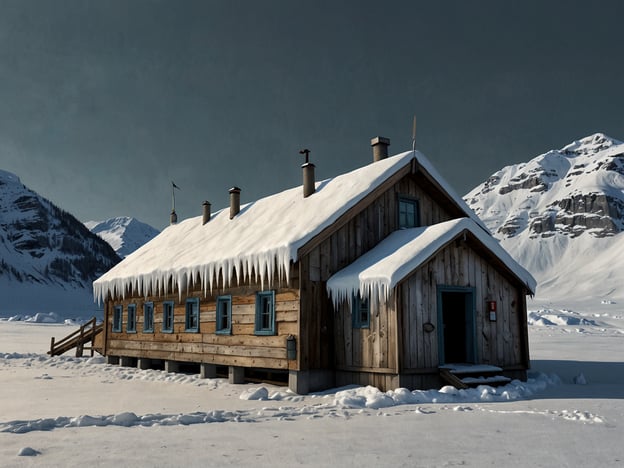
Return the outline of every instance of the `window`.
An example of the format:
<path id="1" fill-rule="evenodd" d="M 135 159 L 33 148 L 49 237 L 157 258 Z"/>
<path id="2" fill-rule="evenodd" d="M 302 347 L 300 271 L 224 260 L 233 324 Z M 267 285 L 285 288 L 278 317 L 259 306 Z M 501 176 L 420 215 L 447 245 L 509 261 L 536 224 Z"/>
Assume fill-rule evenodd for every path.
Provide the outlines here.
<path id="1" fill-rule="evenodd" d="M 127 311 L 128 315 L 127 320 L 127 332 L 130 333 L 136 333 L 136 305 L 134 304 L 129 304 L 127 307 Z"/>
<path id="2" fill-rule="evenodd" d="M 199 332 L 199 298 L 190 298 L 186 300 L 185 319 L 185 332 Z"/>
<path id="3" fill-rule="evenodd" d="M 398 200 L 398 223 L 399 229 L 418 227 L 420 223 L 419 222 L 418 201 L 411 198 L 400 196 Z"/>
<path id="4" fill-rule="evenodd" d="M 174 313 L 174 304 L 171 300 L 163 303 L 163 312 L 162 333 L 173 333 Z"/>
<path id="5" fill-rule="evenodd" d="M 154 329 L 154 306 L 152 302 L 146 302 L 143 307 L 144 311 L 144 315 L 143 330 L 144 333 L 153 333 Z"/>
<path id="6" fill-rule="evenodd" d="M 265 291 L 256 293 L 255 335 L 275 335 L 275 296 L 274 291 Z"/>
<path id="7" fill-rule="evenodd" d="M 370 311 L 369 302 L 367 298 L 361 298 L 359 294 L 353 296 L 352 303 L 352 314 L 353 328 L 370 328 Z"/>
<path id="8" fill-rule="evenodd" d="M 112 332 L 121 332 L 122 330 L 122 316 L 123 306 L 119 305 L 115 306 L 114 305 L 113 313 Z"/>
<path id="9" fill-rule="evenodd" d="M 231 317 L 231 296 L 221 296 L 217 297 L 216 310 L 216 334 L 231 334 L 231 326 L 232 322 Z"/>

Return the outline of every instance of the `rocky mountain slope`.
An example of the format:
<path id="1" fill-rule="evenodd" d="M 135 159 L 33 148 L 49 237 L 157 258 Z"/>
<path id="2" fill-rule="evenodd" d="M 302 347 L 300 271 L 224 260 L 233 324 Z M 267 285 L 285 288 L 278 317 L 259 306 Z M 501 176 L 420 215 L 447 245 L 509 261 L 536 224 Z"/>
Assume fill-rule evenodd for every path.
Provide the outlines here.
<path id="1" fill-rule="evenodd" d="M 90 232 L 85 226 L 71 215 L 23 185 L 17 176 L 0 170 L 0 289 L 2 300 L 0 307 L 0 317 L 16 312 L 82 311 L 94 308 L 92 297 L 92 281 L 116 264 L 120 260 L 111 247 L 99 237 Z"/>
<path id="2" fill-rule="evenodd" d="M 102 221 L 91 221 L 85 222 L 85 226 L 92 232 L 98 235 L 111 245 L 111 246 L 122 259 L 159 234 L 158 230 L 149 225 L 130 217 L 117 217 Z"/>
<path id="3" fill-rule="evenodd" d="M 624 265 L 624 180 L 624 143 L 599 133 L 574 142 L 558 150 L 552 150 L 525 163 L 506 167 L 497 172 L 465 196 L 467 203 L 481 218 L 506 249 L 538 279 L 538 296 L 556 299 L 569 297 L 607 300 L 618 297 L 624 299 Z"/>

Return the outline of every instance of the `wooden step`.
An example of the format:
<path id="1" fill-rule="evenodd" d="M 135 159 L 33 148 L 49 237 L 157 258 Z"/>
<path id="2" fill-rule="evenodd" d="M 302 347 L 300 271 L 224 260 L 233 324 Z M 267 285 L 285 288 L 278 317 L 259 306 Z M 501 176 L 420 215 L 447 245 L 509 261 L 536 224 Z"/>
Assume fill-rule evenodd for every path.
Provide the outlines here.
<path id="1" fill-rule="evenodd" d="M 465 364 L 447 364 L 439 367 L 440 376 L 448 383 L 459 389 L 473 388 L 482 385 L 496 386 L 508 384 L 512 380 L 502 374 L 503 369 L 497 366 Z"/>

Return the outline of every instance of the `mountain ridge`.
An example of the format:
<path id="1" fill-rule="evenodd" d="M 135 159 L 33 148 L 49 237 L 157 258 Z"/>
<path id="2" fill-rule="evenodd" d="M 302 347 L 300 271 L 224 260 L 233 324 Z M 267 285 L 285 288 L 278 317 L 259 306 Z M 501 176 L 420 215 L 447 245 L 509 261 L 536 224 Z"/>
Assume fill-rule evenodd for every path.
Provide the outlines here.
<path id="1" fill-rule="evenodd" d="M 539 155 L 525 163 L 507 166 L 496 172 L 464 197 L 469 206 L 475 211 L 510 254 L 534 275 L 538 281 L 538 296 L 553 298 L 569 296 L 614 297 L 624 298 L 624 276 L 613 267 L 624 247 L 624 143 L 599 132 L 554 150 Z"/>
<path id="2" fill-rule="evenodd" d="M 18 176 L 6 171 L 0 171 L 0 289 L 3 299 L 3 305 L 0 314 L 29 311 L 40 312 L 94 309 L 91 293 L 91 282 L 116 264 L 120 259 L 111 247 L 70 214 L 22 184 Z"/>
<path id="3" fill-rule="evenodd" d="M 88 221 L 84 223 L 89 230 L 103 239 L 112 247 L 121 258 L 124 258 L 149 241 L 159 234 L 158 230 L 149 225 L 131 217 L 115 217 L 101 221 Z"/>

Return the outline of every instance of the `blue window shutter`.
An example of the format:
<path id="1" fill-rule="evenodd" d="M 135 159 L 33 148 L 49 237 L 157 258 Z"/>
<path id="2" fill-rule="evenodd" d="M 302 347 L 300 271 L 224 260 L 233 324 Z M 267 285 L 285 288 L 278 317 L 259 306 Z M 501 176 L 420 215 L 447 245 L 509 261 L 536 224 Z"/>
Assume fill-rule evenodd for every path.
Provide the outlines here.
<path id="1" fill-rule="evenodd" d="M 136 333 L 136 305 L 134 304 L 129 304 L 127 307 L 127 324 L 126 329 L 128 333 Z"/>
<path id="2" fill-rule="evenodd" d="M 122 330 L 122 317 L 123 307 L 122 305 L 121 305 L 114 306 L 113 311 L 112 332 L 121 332 Z"/>
<path id="3" fill-rule="evenodd" d="M 199 298 L 187 298 L 185 306 L 185 332 L 199 332 Z"/>
<path id="4" fill-rule="evenodd" d="M 256 293 L 255 335 L 276 335 L 275 318 L 275 291 L 264 291 Z"/>
<path id="5" fill-rule="evenodd" d="M 174 315 L 174 303 L 171 301 L 164 301 L 163 304 L 163 310 L 162 333 L 173 333 Z"/>
<path id="6" fill-rule="evenodd" d="M 230 294 L 225 296 L 218 296 L 216 304 L 216 334 L 226 334 L 228 335 L 232 333 L 232 303 Z"/>
<path id="7" fill-rule="evenodd" d="M 143 305 L 144 310 L 143 333 L 153 333 L 154 329 L 154 307 L 153 302 L 147 302 Z"/>

